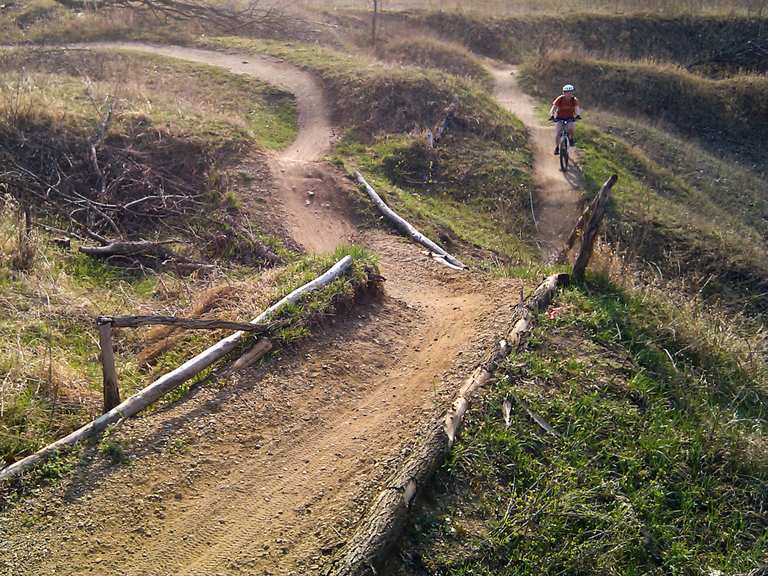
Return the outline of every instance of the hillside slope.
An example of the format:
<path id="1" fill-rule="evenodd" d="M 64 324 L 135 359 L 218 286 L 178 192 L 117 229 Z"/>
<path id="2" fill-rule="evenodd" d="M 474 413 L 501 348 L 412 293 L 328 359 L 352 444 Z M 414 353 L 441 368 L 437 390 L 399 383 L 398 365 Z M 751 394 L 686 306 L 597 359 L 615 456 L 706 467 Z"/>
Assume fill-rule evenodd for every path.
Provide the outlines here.
<path id="1" fill-rule="evenodd" d="M 745 573 L 766 563 L 768 461 L 765 444 L 768 374 L 765 356 L 755 357 L 740 332 L 681 299 L 669 302 L 669 295 L 602 282 L 564 292 L 531 337 L 530 351 L 507 362 L 482 404 L 473 411 L 465 433 L 436 482 L 436 495 L 420 504 L 397 574 L 525 575 L 547 573 L 604 574 L 699 574 L 703 570 L 728 574 Z M 511 401 L 511 416 L 507 425 L 501 407 Z M 764 339 L 754 343 L 765 354 Z"/>

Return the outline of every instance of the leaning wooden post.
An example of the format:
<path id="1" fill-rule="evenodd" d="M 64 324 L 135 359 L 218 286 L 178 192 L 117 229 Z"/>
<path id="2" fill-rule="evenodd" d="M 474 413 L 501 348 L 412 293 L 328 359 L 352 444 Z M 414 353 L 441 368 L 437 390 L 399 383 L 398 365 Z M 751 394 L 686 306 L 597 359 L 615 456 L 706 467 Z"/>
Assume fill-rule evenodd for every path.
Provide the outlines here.
<path id="1" fill-rule="evenodd" d="M 574 263 L 572 276 L 575 281 L 580 282 L 584 280 L 585 272 L 591 258 L 597 233 L 605 213 L 610 192 L 616 182 L 618 177 L 614 174 L 605 182 L 599 192 L 590 217 L 584 229 L 579 250 Z"/>
<path id="2" fill-rule="evenodd" d="M 112 324 L 111 319 L 103 317 L 98 317 L 97 322 L 99 332 L 100 358 L 101 358 L 103 377 L 103 399 L 104 405 L 103 412 L 106 413 L 121 403 L 117 371 L 116 373 L 114 354 L 112 339 Z"/>
<path id="3" fill-rule="evenodd" d="M 592 213 L 599 196 L 595 196 L 591 202 L 586 206 L 579 217 L 563 247 L 553 258 L 552 261 L 558 263 L 563 263 L 567 261 L 568 254 L 572 249 L 577 239 L 582 232 L 587 221 L 587 220 Z"/>

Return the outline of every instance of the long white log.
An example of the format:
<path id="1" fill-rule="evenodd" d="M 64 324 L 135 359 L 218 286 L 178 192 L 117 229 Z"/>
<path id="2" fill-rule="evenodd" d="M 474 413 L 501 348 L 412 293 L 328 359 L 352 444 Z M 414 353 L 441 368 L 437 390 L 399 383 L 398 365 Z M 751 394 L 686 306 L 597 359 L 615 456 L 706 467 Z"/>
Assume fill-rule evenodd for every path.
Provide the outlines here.
<path id="1" fill-rule="evenodd" d="M 368 183 L 359 171 L 355 171 L 355 175 L 357 180 L 365 189 L 369 197 L 381 212 L 398 228 L 404 233 L 416 242 L 427 248 L 430 252 L 440 258 L 444 259 L 446 263 L 455 268 L 460 270 L 467 269 L 465 265 L 438 245 L 422 234 L 418 230 L 389 207 L 381 198 L 378 194 Z"/>
<path id="2" fill-rule="evenodd" d="M 166 374 L 136 394 L 128 398 L 116 407 L 77 430 L 19 461 L 0 470 L 0 484 L 48 458 L 61 449 L 97 434 L 110 425 L 136 414 L 160 398 L 232 351 L 247 333 L 239 331 L 221 340 L 174 370 Z M 295 290 L 267 309 L 250 323 L 263 324 L 288 304 L 295 304 L 306 294 L 325 286 L 345 273 L 352 263 L 352 256 L 345 256 L 324 274 Z"/>

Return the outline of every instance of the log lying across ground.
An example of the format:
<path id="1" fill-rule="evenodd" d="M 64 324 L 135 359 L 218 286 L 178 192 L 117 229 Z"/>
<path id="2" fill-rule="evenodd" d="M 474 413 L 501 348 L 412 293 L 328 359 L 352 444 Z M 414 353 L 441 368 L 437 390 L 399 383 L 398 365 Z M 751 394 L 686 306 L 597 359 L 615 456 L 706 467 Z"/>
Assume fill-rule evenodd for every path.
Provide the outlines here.
<path id="1" fill-rule="evenodd" d="M 161 325 L 191 329 L 203 329 L 207 330 L 218 329 L 238 330 L 257 333 L 268 331 L 273 325 L 268 323 L 262 324 L 246 323 L 212 319 L 190 319 L 171 316 L 125 316 L 107 317 L 103 316 L 98 318 L 97 323 L 102 324 L 108 324 L 116 328 L 133 328 L 151 325 Z"/>
<path id="2" fill-rule="evenodd" d="M 164 246 L 178 241 L 157 242 L 143 241 L 113 241 L 101 246 L 80 246 L 79 251 L 85 254 L 99 257 L 122 256 L 151 255 L 161 257 L 168 257 L 173 253 Z"/>
<path id="3" fill-rule="evenodd" d="M 130 397 L 114 408 L 86 425 L 29 456 L 5 468 L 0 471 L 0 484 L 6 481 L 50 457 L 62 448 L 70 446 L 99 433 L 109 426 L 136 414 L 235 349 L 247 333 L 239 330 L 186 362 L 178 368 L 166 374 L 136 394 Z M 304 295 L 327 285 L 344 274 L 352 264 L 352 257 L 345 256 L 325 273 L 308 283 L 295 290 L 270 307 L 250 323 L 257 325 L 263 325 L 288 304 L 297 304 Z"/>
<path id="4" fill-rule="evenodd" d="M 387 205 L 365 179 L 359 171 L 354 173 L 358 183 L 364 187 L 369 197 L 386 218 L 405 234 L 415 241 L 428 249 L 430 253 L 451 267 L 458 270 L 464 270 L 468 268 L 456 258 L 421 233 L 407 221 L 400 216 Z"/>
<path id="5" fill-rule="evenodd" d="M 409 509 L 419 490 L 428 484 L 434 474 L 446 459 L 456 439 L 471 398 L 476 391 L 490 381 L 497 366 L 509 353 L 521 350 L 532 327 L 536 315 L 549 305 L 558 287 L 567 284 L 569 278 L 567 274 L 558 274 L 549 277 L 539 286 L 525 304 L 519 306 L 516 313 L 517 319 L 508 335 L 474 371 L 461 387 L 451 407 L 445 415 L 444 419 L 435 423 L 428 431 L 405 462 L 402 468 L 388 481 L 387 486 L 375 499 L 368 512 L 347 544 L 330 572 L 331 576 L 372 576 L 380 573 L 388 555 L 400 536 L 406 524 Z"/>

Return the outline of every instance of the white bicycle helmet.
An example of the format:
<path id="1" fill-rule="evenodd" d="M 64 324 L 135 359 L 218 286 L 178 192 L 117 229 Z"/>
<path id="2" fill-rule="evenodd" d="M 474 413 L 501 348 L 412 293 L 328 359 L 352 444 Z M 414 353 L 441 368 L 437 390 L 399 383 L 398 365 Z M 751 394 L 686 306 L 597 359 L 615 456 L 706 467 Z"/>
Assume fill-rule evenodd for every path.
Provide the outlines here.
<path id="1" fill-rule="evenodd" d="M 575 90 L 574 86 L 571 84 L 566 84 L 562 89 L 563 92 L 574 92 Z"/>

